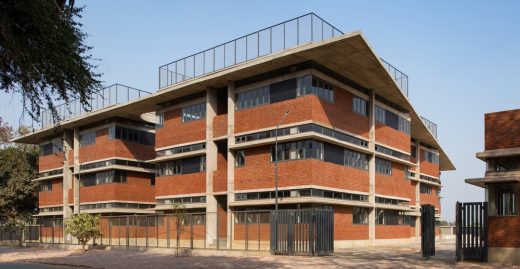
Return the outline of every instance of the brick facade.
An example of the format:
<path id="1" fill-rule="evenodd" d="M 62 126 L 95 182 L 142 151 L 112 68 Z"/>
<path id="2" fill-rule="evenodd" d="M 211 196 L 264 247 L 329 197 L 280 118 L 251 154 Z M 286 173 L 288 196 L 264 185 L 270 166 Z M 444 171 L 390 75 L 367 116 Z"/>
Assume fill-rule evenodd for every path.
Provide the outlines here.
<path id="1" fill-rule="evenodd" d="M 206 123 L 205 119 L 195 120 L 187 122 L 182 122 L 182 109 L 178 108 L 164 112 L 164 127 L 156 130 L 156 148 L 159 148 L 171 146 L 178 144 L 183 144 L 206 139 Z"/>
<path id="2" fill-rule="evenodd" d="M 81 187 L 80 190 L 80 201 L 81 203 L 116 200 L 142 202 L 154 202 L 155 200 L 154 186 L 150 185 L 150 174 L 142 173 L 128 172 L 127 179 L 127 183 L 113 183 Z"/>
<path id="3" fill-rule="evenodd" d="M 52 184 L 52 190 L 50 191 L 39 192 L 38 197 L 38 203 L 39 207 L 45 206 L 49 206 L 53 205 L 58 206 L 63 204 L 63 197 L 62 180 L 61 178 L 59 179 L 55 179 L 51 180 Z"/>
<path id="4" fill-rule="evenodd" d="M 520 127 L 518 123 L 520 122 L 520 108 L 515 110 L 513 110 L 491 113 L 485 114 L 485 150 L 490 150 L 511 148 L 520 147 Z"/>

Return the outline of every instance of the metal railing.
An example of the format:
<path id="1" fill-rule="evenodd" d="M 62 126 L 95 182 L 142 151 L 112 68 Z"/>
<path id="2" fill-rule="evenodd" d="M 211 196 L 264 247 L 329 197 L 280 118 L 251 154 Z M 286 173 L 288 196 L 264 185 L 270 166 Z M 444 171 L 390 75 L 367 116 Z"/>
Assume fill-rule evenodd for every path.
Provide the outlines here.
<path id="1" fill-rule="evenodd" d="M 421 116 L 421 119 L 432 134 L 436 139 L 437 137 L 437 124 L 436 124 L 425 118 Z"/>
<path id="2" fill-rule="evenodd" d="M 149 92 L 137 89 L 120 84 L 114 84 L 91 94 L 88 101 L 90 106 L 90 110 L 85 109 L 82 105 L 79 99 L 75 99 L 55 107 L 58 115 L 58 119 L 54 118 L 51 110 L 49 109 L 43 111 L 40 116 L 41 129 L 51 125 L 55 125 L 58 121 L 62 121 L 86 114 L 86 113 L 107 107 L 113 105 L 129 102 L 129 101 L 140 98 L 151 93 Z"/>
<path id="3" fill-rule="evenodd" d="M 162 88 L 204 75 L 232 66 L 296 46 L 308 43 L 326 40 L 336 36 L 342 35 L 344 33 L 312 12 L 308 14 L 271 26 L 200 52 L 183 58 L 159 67 L 159 88 Z"/>
<path id="4" fill-rule="evenodd" d="M 396 82 L 398 86 L 404 94 L 408 97 L 409 92 L 408 91 L 408 76 L 392 65 L 384 60 L 384 59 L 380 58 L 385 68 L 394 79 Z"/>

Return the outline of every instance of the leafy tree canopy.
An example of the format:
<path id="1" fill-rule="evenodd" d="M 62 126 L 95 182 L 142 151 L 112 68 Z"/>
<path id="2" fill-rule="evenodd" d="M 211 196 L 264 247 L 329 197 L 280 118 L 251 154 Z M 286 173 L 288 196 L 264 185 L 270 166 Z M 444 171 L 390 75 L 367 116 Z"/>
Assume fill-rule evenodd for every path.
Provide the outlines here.
<path id="1" fill-rule="evenodd" d="M 31 180 L 36 178 L 38 174 L 37 165 L 38 156 L 39 152 L 37 147 L 33 146 L 13 144 L 9 140 L 0 142 L 0 221 L 14 221 L 23 217 L 28 214 L 35 213 L 37 197 L 37 185 Z M 8 123 L 3 123 L 0 117 L 0 137 L 14 137 L 13 129 Z M 26 128 L 22 128 L 18 133 L 25 132 Z"/>
<path id="2" fill-rule="evenodd" d="M 82 245 L 84 250 L 87 243 L 92 239 L 97 237 L 101 237 L 102 235 L 99 225 L 100 217 L 99 215 L 93 215 L 86 213 L 81 213 L 77 214 L 73 214 L 71 218 L 66 221 L 66 227 L 65 231 L 78 239 L 78 240 Z"/>
<path id="3" fill-rule="evenodd" d="M 89 108 L 87 101 L 90 93 L 100 87 L 99 74 L 93 70 L 97 67 L 91 64 L 92 56 L 88 53 L 92 47 L 85 45 L 86 34 L 81 31 L 81 24 L 77 21 L 83 8 L 74 7 L 74 0 L 0 0 L 0 90 L 8 92 L 21 93 L 24 108 L 33 119 L 37 120 L 42 110 L 51 109 L 53 116 L 57 120 L 57 114 L 54 108 L 54 101 L 68 101 L 78 97 L 85 108 Z"/>

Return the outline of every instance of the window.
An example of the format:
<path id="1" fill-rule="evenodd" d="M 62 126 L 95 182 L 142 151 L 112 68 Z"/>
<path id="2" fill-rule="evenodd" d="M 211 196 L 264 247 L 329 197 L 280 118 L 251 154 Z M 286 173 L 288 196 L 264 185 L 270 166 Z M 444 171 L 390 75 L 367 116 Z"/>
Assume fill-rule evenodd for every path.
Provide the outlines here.
<path id="1" fill-rule="evenodd" d="M 155 186 L 156 176 L 155 175 L 151 175 L 150 180 L 150 184 L 151 186 Z"/>
<path id="2" fill-rule="evenodd" d="M 183 122 L 187 122 L 204 118 L 206 115 L 206 104 L 204 103 L 199 103 L 201 104 L 197 104 L 186 107 L 182 109 L 182 120 Z"/>
<path id="3" fill-rule="evenodd" d="M 80 174 L 80 186 L 92 186 L 104 184 L 115 183 L 127 183 L 127 175 L 126 171 L 118 170 L 113 170 L 111 171 L 106 171 L 94 173 L 84 174 Z"/>
<path id="4" fill-rule="evenodd" d="M 311 94 L 315 95 L 330 102 L 334 102 L 334 95 L 333 86 L 329 83 L 319 78 L 309 75 L 302 77 L 298 78 L 298 96 L 301 96 Z"/>
<path id="5" fill-rule="evenodd" d="M 40 146 L 41 152 L 41 156 L 45 156 L 53 154 L 60 152 L 63 152 L 63 140 L 61 139 L 55 139 L 49 143 L 45 144 Z"/>
<path id="6" fill-rule="evenodd" d="M 392 167 L 391 162 L 383 159 L 377 158 L 376 159 L 376 172 L 383 173 L 381 174 L 391 175 L 392 173 Z"/>
<path id="7" fill-rule="evenodd" d="M 156 169 L 156 176 L 169 176 L 181 174 L 185 174 L 196 173 L 200 172 L 205 171 L 206 167 L 206 160 L 205 156 L 196 156 L 198 157 L 193 157 L 164 162 L 157 164 Z"/>
<path id="8" fill-rule="evenodd" d="M 345 157 L 345 161 L 344 165 L 345 165 L 366 170 L 368 169 L 368 158 L 366 154 L 361 153 L 354 151 L 345 149 L 344 151 Z"/>
<path id="9" fill-rule="evenodd" d="M 177 147 L 172 148 L 164 150 L 158 151 L 156 153 L 158 157 L 165 156 L 167 156 L 175 154 L 190 152 L 195 151 L 202 150 L 206 148 L 206 144 L 204 143 L 198 143 L 200 144 L 195 144 Z"/>
<path id="10" fill-rule="evenodd" d="M 425 161 L 436 164 L 439 164 L 439 155 L 433 152 L 425 150 L 424 153 L 424 157 Z"/>
<path id="11" fill-rule="evenodd" d="M 312 140 L 306 140 L 302 141 L 278 144 L 278 158 L 275 158 L 275 148 L 273 145 L 272 148 L 271 161 L 281 161 L 285 160 L 306 159 L 312 158 L 317 159 L 323 160 L 323 143 Z"/>
<path id="12" fill-rule="evenodd" d="M 375 145 L 375 150 L 380 153 L 381 153 L 398 158 L 408 161 L 410 160 L 410 156 L 406 154 L 400 152 L 387 148 L 380 145 Z"/>
<path id="13" fill-rule="evenodd" d="M 151 146 L 155 145 L 155 133 L 150 132 L 128 128 L 117 126 L 109 128 L 109 139 L 118 139 L 145 145 L 151 145 Z"/>
<path id="14" fill-rule="evenodd" d="M 353 111 L 359 114 L 364 116 L 368 116 L 368 103 L 365 99 L 355 96 L 353 98 Z"/>
<path id="15" fill-rule="evenodd" d="M 383 197 L 376 196 L 375 198 L 375 202 L 381 204 L 398 205 L 409 205 L 409 202 L 405 200 L 395 199 Z"/>
<path id="16" fill-rule="evenodd" d="M 164 126 L 164 112 L 161 112 L 156 114 L 156 123 L 155 128 L 158 129 L 163 128 Z"/>
<path id="17" fill-rule="evenodd" d="M 41 181 L 39 187 L 39 192 L 43 192 L 52 191 L 52 182 L 50 181 Z"/>
<path id="18" fill-rule="evenodd" d="M 95 131 L 91 131 L 80 135 L 80 146 L 84 146 L 93 144 L 95 143 L 96 133 Z"/>
<path id="19" fill-rule="evenodd" d="M 353 223 L 356 224 L 368 224 L 368 221 L 369 209 L 367 208 L 353 207 Z"/>
<path id="20" fill-rule="evenodd" d="M 411 145 L 411 151 L 410 149 L 411 153 L 411 157 L 416 158 L 417 154 L 417 147 L 415 145 Z"/>
<path id="21" fill-rule="evenodd" d="M 414 225 L 414 223 L 411 218 L 411 217 L 405 214 L 405 212 L 390 210 L 377 209 L 376 218 L 376 224 L 383 225 Z"/>
<path id="22" fill-rule="evenodd" d="M 235 166 L 244 166 L 245 164 L 245 154 L 244 150 L 237 150 L 235 153 Z"/>
<path id="23" fill-rule="evenodd" d="M 263 86 L 255 89 L 239 93 L 236 96 L 236 110 L 254 107 L 264 104 L 268 104 L 270 101 L 269 85 Z"/>
<path id="24" fill-rule="evenodd" d="M 410 128 L 410 121 L 398 115 L 379 106 L 376 106 L 375 109 L 375 120 L 392 128 L 410 135 L 411 132 Z"/>
<path id="25" fill-rule="evenodd" d="M 432 185 L 420 183 L 420 193 L 427 194 L 432 194 Z"/>
<path id="26" fill-rule="evenodd" d="M 490 215 L 501 216 L 517 215 L 517 201 L 518 183 L 500 183 L 498 184 L 488 184 L 487 186 L 489 197 L 489 203 Z"/>

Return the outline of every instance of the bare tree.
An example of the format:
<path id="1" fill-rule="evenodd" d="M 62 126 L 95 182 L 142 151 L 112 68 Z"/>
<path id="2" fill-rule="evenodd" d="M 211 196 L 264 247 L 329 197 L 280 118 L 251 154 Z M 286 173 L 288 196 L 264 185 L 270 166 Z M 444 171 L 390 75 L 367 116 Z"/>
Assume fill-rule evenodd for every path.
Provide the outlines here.
<path id="1" fill-rule="evenodd" d="M 179 256 L 180 240 L 182 232 L 183 234 L 184 228 L 185 223 L 186 225 L 187 219 L 187 211 L 183 203 L 174 203 L 172 206 L 174 221 L 176 229 L 176 256 Z"/>

